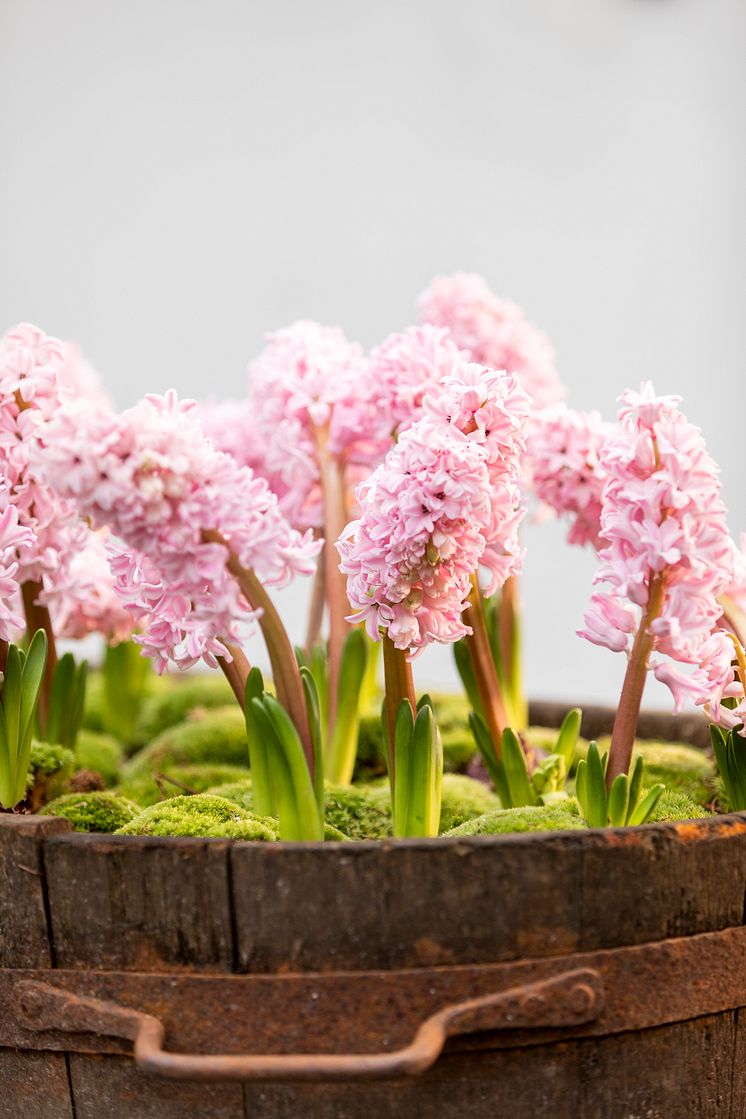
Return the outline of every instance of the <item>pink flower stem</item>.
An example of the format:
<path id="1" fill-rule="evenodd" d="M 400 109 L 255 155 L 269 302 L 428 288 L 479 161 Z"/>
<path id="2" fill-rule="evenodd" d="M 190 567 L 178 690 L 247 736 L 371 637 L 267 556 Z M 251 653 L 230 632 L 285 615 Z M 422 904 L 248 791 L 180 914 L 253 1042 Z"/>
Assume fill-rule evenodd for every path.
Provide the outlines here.
<path id="1" fill-rule="evenodd" d="M 207 541 L 220 544 L 228 550 L 227 567 L 236 580 L 246 600 L 253 609 L 261 611 L 259 622 L 270 659 L 272 674 L 278 698 L 290 716 L 299 735 L 312 779 L 314 774 L 314 754 L 303 685 L 293 647 L 274 604 L 253 571 L 244 568 L 223 537 L 213 530 L 205 530 L 202 537 Z"/>
<path id="2" fill-rule="evenodd" d="M 329 639 L 328 736 L 333 732 L 336 715 L 338 683 L 342 651 L 348 628 L 346 617 L 351 611 L 346 588 L 346 579 L 339 568 L 339 560 L 334 544 L 341 535 L 347 522 L 342 467 L 328 449 L 328 429 L 324 427 L 314 427 L 323 497 L 325 546 L 323 553 L 326 598 L 329 622 Z"/>
<path id="3" fill-rule="evenodd" d="M 55 639 L 49 609 L 37 600 L 43 589 L 41 582 L 30 579 L 21 585 L 21 593 L 27 625 L 27 634 L 30 642 L 37 630 L 41 629 L 45 631 L 47 639 L 47 659 L 39 697 L 39 713 L 42 726 L 46 725 L 51 697 L 52 682 L 57 662 Z"/>
<path id="4" fill-rule="evenodd" d="M 468 607 L 463 618 L 472 629 L 472 633 L 465 638 L 482 704 L 484 717 L 493 745 L 496 758 L 501 757 L 502 735 L 507 726 L 507 718 L 490 644 L 477 577 L 473 575 Z"/>
<path id="5" fill-rule="evenodd" d="M 386 721 L 388 736 L 388 753 L 389 775 L 393 801 L 395 778 L 395 727 L 397 714 L 402 700 L 408 700 L 411 706 L 413 715 L 416 715 L 416 700 L 411 665 L 404 650 L 397 649 L 387 634 L 382 634 L 383 651 Z"/>
<path id="6" fill-rule="evenodd" d="M 312 593 L 309 611 L 305 645 L 305 653 L 309 657 L 314 647 L 320 642 L 326 598 L 325 554 L 327 546 L 326 542 L 317 560 L 317 566 L 312 588 Z"/>
<path id="7" fill-rule="evenodd" d="M 665 592 L 665 572 L 660 575 L 651 577 L 647 604 L 630 653 L 613 729 L 606 774 L 607 788 L 611 788 L 613 781 L 620 774 L 628 774 L 630 767 L 641 703 L 647 676 L 649 658 L 653 650 L 654 638 L 650 631 L 651 624 L 660 614 L 664 604 Z"/>
<path id="8" fill-rule="evenodd" d="M 231 662 L 223 657 L 218 657 L 218 662 L 240 705 L 244 705 L 246 683 L 251 667 L 242 649 L 237 645 L 224 641 L 232 656 Z"/>

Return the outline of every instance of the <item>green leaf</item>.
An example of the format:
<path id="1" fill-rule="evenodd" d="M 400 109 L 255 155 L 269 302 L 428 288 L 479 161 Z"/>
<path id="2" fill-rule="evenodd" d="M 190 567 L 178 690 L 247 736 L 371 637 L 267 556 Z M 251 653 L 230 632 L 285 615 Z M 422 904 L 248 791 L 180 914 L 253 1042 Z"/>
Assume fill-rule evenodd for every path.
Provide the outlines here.
<path id="1" fill-rule="evenodd" d="M 650 790 L 633 812 L 630 821 L 630 825 L 639 825 L 644 823 L 652 813 L 665 788 L 664 784 L 657 784 Z"/>
<path id="2" fill-rule="evenodd" d="M 31 641 L 23 669 L 21 685 L 21 723 L 19 729 L 20 735 L 22 740 L 26 738 L 33 727 L 46 666 L 47 656 L 47 638 L 44 630 L 38 630 Z"/>
<path id="3" fill-rule="evenodd" d="M 484 721 L 480 715 L 472 711 L 469 716 L 469 724 L 480 755 L 487 769 L 502 806 L 506 808 L 513 807 L 510 797 L 510 793 L 503 765 L 495 756 L 494 749 L 489 732 Z"/>
<path id="4" fill-rule="evenodd" d="M 14 786 L 17 780 L 16 774 L 20 741 L 22 690 L 22 665 L 20 652 L 16 646 L 11 644 L 8 649 L 2 700 L 9 750 L 10 770 Z"/>
<path id="5" fill-rule="evenodd" d="M 625 824 L 627 817 L 627 813 L 629 786 L 629 781 L 626 774 L 619 774 L 614 780 L 608 795 L 608 821 L 614 826 L 621 826 Z"/>
<path id="6" fill-rule="evenodd" d="M 625 823 L 629 823 L 632 815 L 637 805 L 639 799 L 642 781 L 644 766 L 642 757 L 638 757 L 635 764 L 630 782 L 626 816 Z"/>
<path id="7" fill-rule="evenodd" d="M 271 696 L 265 694 L 263 702 L 264 708 L 271 721 L 281 745 L 285 757 L 292 781 L 296 804 L 297 817 L 303 832 L 298 838 L 309 840 L 323 840 L 323 825 L 307 761 L 299 734 L 290 716 L 278 701 Z"/>
<path id="8" fill-rule="evenodd" d="M 320 720 L 320 711 L 318 695 L 315 682 L 312 674 L 308 668 L 301 666 L 300 673 L 305 696 L 311 734 L 314 762 L 314 775 L 313 780 L 314 790 L 318 811 L 323 814 L 324 806 L 324 762 L 323 741 Z"/>
<path id="9" fill-rule="evenodd" d="M 484 713 L 469 651 L 465 641 L 461 639 L 453 645 L 453 650 L 455 663 L 470 704 L 475 713 L 484 719 Z"/>
<path id="10" fill-rule="evenodd" d="M 567 712 L 561 724 L 554 752 L 558 754 L 564 758 L 568 773 L 573 762 L 582 720 L 582 712 L 580 708 L 574 708 Z"/>
<path id="11" fill-rule="evenodd" d="M 501 759 L 505 774 L 512 806 L 516 807 L 536 804 L 536 794 L 529 779 L 525 754 L 519 740 L 511 728 L 506 728 L 503 734 Z"/>
<path id="12" fill-rule="evenodd" d="M 592 742 L 589 747 L 587 759 L 587 786 L 588 812 L 586 819 L 590 827 L 603 827 L 607 825 L 608 817 L 607 797 L 605 784 L 604 763 L 601 759 L 596 742 Z"/>
<path id="13" fill-rule="evenodd" d="M 394 753 L 395 775 L 393 798 L 393 834 L 398 837 L 406 836 L 408 825 L 408 809 L 410 801 L 412 785 L 412 738 L 414 727 L 414 719 L 410 702 L 404 698 L 400 703 L 397 712 L 394 729 Z"/>
<path id="14" fill-rule="evenodd" d="M 413 837 L 429 837 L 437 835 L 440 818 L 440 799 L 443 759 L 440 736 L 431 706 L 425 704 L 418 712 L 411 736 L 410 750 L 411 754 L 409 794 L 405 808 L 406 816 L 405 835 Z"/>
<path id="15" fill-rule="evenodd" d="M 251 709 L 251 717 L 267 753 L 268 765 L 275 806 L 275 814 L 279 820 L 280 838 L 290 841 L 304 839 L 303 828 L 299 816 L 291 773 L 281 742 L 271 719 L 265 708 L 263 699 L 252 698 L 248 705 Z"/>
<path id="16" fill-rule="evenodd" d="M 245 718 L 255 811 L 259 816 L 276 816 L 278 811 L 274 793 L 267 744 L 262 732 L 262 723 L 257 717 L 252 701 L 260 701 L 264 694 L 264 686 L 262 674 L 255 666 L 249 673 L 245 687 L 244 706 Z"/>
<path id="17" fill-rule="evenodd" d="M 367 661 L 367 647 L 363 631 L 352 628 L 345 639 L 340 661 L 335 724 L 328 750 L 327 772 L 329 780 L 335 784 L 346 785 L 351 782 L 356 758 L 360 714 L 359 705 L 361 688 L 364 680 Z"/>
<path id="18" fill-rule="evenodd" d="M 587 820 L 589 814 L 588 785 L 587 773 L 588 768 L 586 759 L 581 759 L 578 763 L 576 771 L 576 796 L 581 807 L 583 817 Z"/>

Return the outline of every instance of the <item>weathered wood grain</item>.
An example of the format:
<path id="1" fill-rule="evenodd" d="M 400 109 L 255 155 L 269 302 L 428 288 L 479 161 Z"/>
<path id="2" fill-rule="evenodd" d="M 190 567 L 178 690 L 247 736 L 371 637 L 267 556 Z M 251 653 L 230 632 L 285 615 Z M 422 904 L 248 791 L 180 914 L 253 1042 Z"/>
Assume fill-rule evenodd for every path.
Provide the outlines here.
<path id="1" fill-rule="evenodd" d="M 403 967 L 491 962 L 621 945 L 724 928 L 742 922 L 746 881 L 746 822 L 737 816 L 676 825 L 664 824 L 638 829 L 415 841 L 382 844 L 304 845 L 280 847 L 235 844 L 230 854 L 239 969 L 256 972 Z"/>
<path id="2" fill-rule="evenodd" d="M 182 839 L 165 841 L 133 837 L 111 837 L 79 834 L 51 839 L 45 846 L 51 921 L 58 967 L 90 967 L 147 971 L 167 967 L 222 971 L 231 970 L 234 957 L 228 882 L 227 843 L 215 840 Z"/>
<path id="3" fill-rule="evenodd" d="M 49 883 L 49 906 L 58 967 L 150 971 L 182 969 L 210 972 L 231 972 L 234 954 L 228 876 L 227 844 L 216 840 L 202 841 L 194 839 L 162 841 L 150 839 L 75 835 L 69 843 L 66 837 L 52 840 L 44 847 Z M 241 1119 L 243 1112 L 241 1087 L 166 1083 L 141 1075 L 131 1061 L 74 1054 L 69 1057 L 71 1084 L 75 1102 L 75 1119 L 203 1119 Z"/>
<path id="4" fill-rule="evenodd" d="M 71 830 L 68 822 L 58 818 L 0 814 L 0 968 L 24 967 L 49 968 L 53 963 L 45 905 L 42 838 Z M 63 1054 L 0 1049 L 0 1119 L 73 1119 L 66 1060 Z M 13 1014 L 13 1007 L 0 1006 L 0 1014 Z"/>

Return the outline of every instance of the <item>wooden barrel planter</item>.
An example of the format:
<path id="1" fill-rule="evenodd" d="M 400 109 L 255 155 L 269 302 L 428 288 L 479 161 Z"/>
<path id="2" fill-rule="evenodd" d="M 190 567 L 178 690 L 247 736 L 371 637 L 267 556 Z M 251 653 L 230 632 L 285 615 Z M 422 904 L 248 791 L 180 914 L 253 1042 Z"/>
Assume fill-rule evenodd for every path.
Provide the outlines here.
<path id="1" fill-rule="evenodd" d="M 397 842 L 293 845 L 75 835 L 61 818 L 0 816 L 0 1116 L 4 1119 L 333 1119 L 447 1119 L 551 1116 L 556 1119 L 736 1119 L 746 1114 L 746 1030 L 739 1009 L 746 1004 L 746 817 L 734 815 L 631 829 Z M 681 727 L 666 719 L 654 733 L 677 737 Z M 594 731 L 608 728 L 610 713 L 594 714 Z"/>

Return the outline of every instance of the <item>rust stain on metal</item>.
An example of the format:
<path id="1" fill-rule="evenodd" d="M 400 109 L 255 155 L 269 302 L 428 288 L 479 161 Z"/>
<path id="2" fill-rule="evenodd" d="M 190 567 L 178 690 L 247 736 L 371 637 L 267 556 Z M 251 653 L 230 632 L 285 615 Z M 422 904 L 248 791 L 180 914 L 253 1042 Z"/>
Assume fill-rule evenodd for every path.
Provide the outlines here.
<path id="1" fill-rule="evenodd" d="M 83 997 L 45 983 L 26 981 L 19 984 L 19 1018 L 26 1030 L 102 1034 L 133 1041 L 135 1062 L 140 1071 L 170 1079 L 201 1080 L 319 1080 L 382 1079 L 422 1073 L 437 1061 L 448 1038 L 482 1031 L 565 1027 L 584 1024 L 597 1018 L 604 1006 L 603 982 L 596 970 L 579 969 L 554 977 L 447 1005 L 424 1019 L 409 1044 L 392 1052 L 275 1055 L 187 1054 L 168 1052 L 164 1047 L 166 1029 L 159 1017 L 98 999 Z"/>

